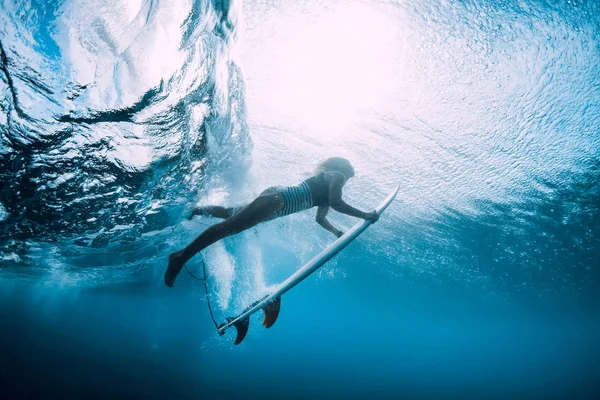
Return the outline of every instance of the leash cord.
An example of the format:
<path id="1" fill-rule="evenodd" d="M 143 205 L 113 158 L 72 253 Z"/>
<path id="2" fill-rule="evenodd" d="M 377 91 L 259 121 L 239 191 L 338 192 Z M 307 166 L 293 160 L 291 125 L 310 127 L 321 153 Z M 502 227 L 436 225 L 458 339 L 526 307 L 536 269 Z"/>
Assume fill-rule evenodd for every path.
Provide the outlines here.
<path id="1" fill-rule="evenodd" d="M 200 278 L 196 277 L 185 265 L 185 268 L 189 275 L 193 278 L 199 281 L 203 281 L 204 283 L 205 290 L 207 303 L 210 315 L 218 331 L 219 327 L 219 326 L 213 314 L 212 308 L 211 306 L 209 293 L 207 281 L 206 266 L 203 259 L 202 258 L 203 272 L 203 278 Z"/>

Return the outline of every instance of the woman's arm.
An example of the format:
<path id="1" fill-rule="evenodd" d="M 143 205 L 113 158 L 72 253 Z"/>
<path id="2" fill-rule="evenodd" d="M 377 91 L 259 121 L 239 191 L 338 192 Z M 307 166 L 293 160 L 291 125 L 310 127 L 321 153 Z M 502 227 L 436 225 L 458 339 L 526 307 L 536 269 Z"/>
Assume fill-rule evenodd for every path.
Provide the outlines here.
<path id="1" fill-rule="evenodd" d="M 326 218 L 326 216 L 329 210 L 329 206 L 319 206 L 317 210 L 316 218 L 316 222 L 324 228 L 335 235 L 339 238 L 343 235 L 343 232 L 335 228 Z"/>
<path id="2" fill-rule="evenodd" d="M 380 216 L 375 212 L 367 213 L 357 209 L 344 202 L 342 198 L 342 188 L 346 182 L 346 178 L 342 173 L 336 172 L 329 172 L 327 177 L 329 181 L 329 204 L 334 210 L 344 214 L 371 221 L 372 222 L 376 222 Z"/>

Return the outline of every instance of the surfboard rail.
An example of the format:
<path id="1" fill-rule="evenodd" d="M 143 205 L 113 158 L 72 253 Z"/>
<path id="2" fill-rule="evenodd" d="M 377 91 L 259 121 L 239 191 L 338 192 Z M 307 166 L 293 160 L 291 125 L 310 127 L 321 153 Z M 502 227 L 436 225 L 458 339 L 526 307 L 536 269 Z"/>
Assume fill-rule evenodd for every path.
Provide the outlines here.
<path id="1" fill-rule="evenodd" d="M 228 317 L 225 322 L 218 326 L 217 330 L 220 335 L 224 335 L 226 330 L 232 326 L 236 328 L 237 332 L 237 336 L 234 344 L 237 345 L 241 343 L 246 336 L 249 326 L 249 319 L 252 314 L 262 309 L 265 315 L 263 325 L 267 328 L 271 327 L 275 322 L 279 314 L 282 295 L 294 287 L 322 266 L 342 250 L 372 224 L 369 220 L 362 220 L 356 224 L 343 235 L 329 245 L 283 282 L 273 291 L 254 302 L 243 311 L 237 317 Z M 379 205 L 374 209 L 380 216 L 394 199 L 398 193 L 400 185 L 397 185 Z"/>

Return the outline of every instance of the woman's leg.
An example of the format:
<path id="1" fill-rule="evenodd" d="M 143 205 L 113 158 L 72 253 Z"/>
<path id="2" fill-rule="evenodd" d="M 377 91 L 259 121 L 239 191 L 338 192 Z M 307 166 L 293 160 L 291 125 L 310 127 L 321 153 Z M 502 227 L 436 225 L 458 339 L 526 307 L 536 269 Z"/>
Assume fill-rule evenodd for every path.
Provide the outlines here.
<path id="1" fill-rule="evenodd" d="M 168 267 L 165 273 L 165 282 L 168 286 L 172 286 L 176 277 L 185 263 L 197 253 L 210 245 L 223 238 L 241 232 L 254 226 L 266 220 L 285 206 L 283 196 L 278 191 L 265 191 L 253 201 L 234 215 L 227 219 L 208 228 L 186 247 L 182 250 L 170 254 Z"/>
<path id="2" fill-rule="evenodd" d="M 226 219 L 232 217 L 238 208 L 230 208 L 218 206 L 206 206 L 202 207 L 197 207 L 192 211 L 192 215 L 190 218 L 196 215 L 207 216 L 212 216 L 217 218 Z"/>

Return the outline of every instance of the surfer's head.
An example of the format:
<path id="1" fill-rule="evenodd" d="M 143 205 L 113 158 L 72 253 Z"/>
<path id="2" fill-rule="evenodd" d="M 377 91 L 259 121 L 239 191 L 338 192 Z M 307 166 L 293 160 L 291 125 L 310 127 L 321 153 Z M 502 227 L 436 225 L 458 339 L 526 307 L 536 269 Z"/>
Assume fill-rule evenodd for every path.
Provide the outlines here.
<path id="1" fill-rule="evenodd" d="M 348 160 L 344 158 L 340 157 L 331 157 L 322 162 L 318 166 L 317 171 L 321 171 L 326 172 L 335 171 L 340 172 L 346 176 L 346 180 L 352 178 L 355 174 L 354 169 Z"/>

